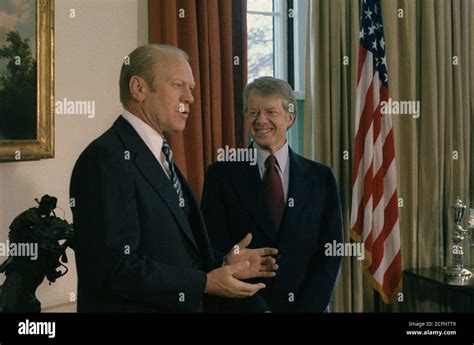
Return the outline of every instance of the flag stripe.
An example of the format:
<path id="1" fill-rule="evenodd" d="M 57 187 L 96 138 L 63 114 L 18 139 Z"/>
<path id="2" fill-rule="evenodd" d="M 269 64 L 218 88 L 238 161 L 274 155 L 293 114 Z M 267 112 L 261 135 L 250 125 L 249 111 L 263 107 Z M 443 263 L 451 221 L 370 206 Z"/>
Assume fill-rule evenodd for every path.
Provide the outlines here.
<path id="1" fill-rule="evenodd" d="M 370 271 L 373 275 L 379 266 L 381 262 L 384 258 L 384 247 L 386 238 L 389 236 L 398 218 L 399 217 L 395 218 L 397 215 L 392 212 L 393 207 L 396 207 L 396 193 L 394 193 L 387 206 L 384 210 L 384 221 L 383 228 L 380 234 L 376 234 L 376 239 L 373 244 L 372 251 L 372 261 Z"/>
<path id="2" fill-rule="evenodd" d="M 393 261 L 389 267 L 384 274 L 383 283 L 384 294 L 390 298 L 390 300 L 394 298 L 393 294 L 397 287 L 401 282 L 402 278 L 401 274 L 401 270 L 400 268 L 402 264 L 401 259 L 401 251 L 399 250 L 396 255 Z"/>
<path id="3" fill-rule="evenodd" d="M 371 59 L 366 59 L 367 51 L 368 50 L 362 49 L 364 50 L 360 49 L 359 52 L 359 61 L 358 66 L 357 85 L 358 83 L 359 85 L 361 76 L 364 76 L 368 74 L 366 73 L 362 73 L 362 69 L 364 68 L 366 62 L 370 60 L 371 62 Z M 365 68 L 369 68 L 372 72 L 373 69 L 372 66 L 368 66 Z"/>
<path id="4" fill-rule="evenodd" d="M 372 86 L 373 78 L 373 67 L 372 62 L 373 58 L 370 52 L 369 55 L 366 60 L 366 61 L 363 65 L 363 72 L 362 70 L 363 75 L 359 84 L 356 91 L 356 127 L 354 128 L 359 128 L 359 122 L 361 118 L 362 113 L 364 109 L 362 108 L 365 104 L 359 101 L 361 98 L 365 98 L 369 92 L 369 87 Z"/>
<path id="5" fill-rule="evenodd" d="M 356 133 L 355 142 L 355 152 L 354 171 L 358 171 L 361 160 L 364 154 L 364 148 L 368 146 L 364 145 L 367 136 L 372 134 L 371 128 L 373 120 L 372 115 L 373 93 L 373 83 L 371 83 L 367 94 L 367 101 L 365 104 L 363 111 L 361 115 L 361 120 L 360 125 Z M 356 174 L 353 178 L 353 183 L 357 176 Z"/>

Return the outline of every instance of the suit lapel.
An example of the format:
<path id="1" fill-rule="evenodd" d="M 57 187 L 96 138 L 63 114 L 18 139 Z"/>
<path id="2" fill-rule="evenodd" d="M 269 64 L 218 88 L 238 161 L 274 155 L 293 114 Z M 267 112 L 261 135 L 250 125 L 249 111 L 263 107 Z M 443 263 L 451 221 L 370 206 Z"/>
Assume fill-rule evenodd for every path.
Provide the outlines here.
<path id="1" fill-rule="evenodd" d="M 195 224 L 191 224 L 191 226 L 196 226 L 194 233 L 194 239 L 198 242 L 198 246 L 202 253 L 201 258 L 208 260 L 207 267 L 210 271 L 214 266 L 214 256 L 209 239 L 206 228 L 205 222 L 203 216 L 194 196 L 193 192 L 178 168 L 176 166 L 176 171 L 181 182 L 182 183 L 183 191 L 186 195 L 188 200 L 188 204 L 191 216 L 191 218 L 193 213 L 195 217 Z M 191 232 L 194 230 L 190 228 Z"/>
<path id="2" fill-rule="evenodd" d="M 290 242 L 292 237 L 292 233 L 296 227 L 295 223 L 300 217 L 305 202 L 309 195 L 309 191 L 312 189 L 312 185 L 308 184 L 312 180 L 307 177 L 308 168 L 304 160 L 293 152 L 290 147 L 289 151 L 290 167 L 290 172 L 288 194 L 287 202 L 279 231 L 279 241 L 282 250 Z"/>
<path id="3" fill-rule="evenodd" d="M 134 162 L 139 170 L 163 200 L 171 212 L 178 223 L 181 229 L 199 254 L 199 248 L 195 240 L 188 221 L 185 214 L 178 203 L 176 192 L 162 168 L 160 164 L 146 145 L 130 124 L 121 116 L 120 116 L 114 124 L 114 126 L 124 142 L 126 148 L 130 149 L 134 154 Z M 181 181 L 185 183 L 183 178 Z"/>
<path id="4" fill-rule="evenodd" d="M 273 222 L 265 200 L 263 184 L 258 169 L 258 165 L 251 166 L 249 163 L 242 163 L 241 169 L 234 169 L 233 172 L 232 180 L 234 187 L 242 202 L 255 219 L 269 239 L 275 244 L 277 243 L 277 230 Z"/>

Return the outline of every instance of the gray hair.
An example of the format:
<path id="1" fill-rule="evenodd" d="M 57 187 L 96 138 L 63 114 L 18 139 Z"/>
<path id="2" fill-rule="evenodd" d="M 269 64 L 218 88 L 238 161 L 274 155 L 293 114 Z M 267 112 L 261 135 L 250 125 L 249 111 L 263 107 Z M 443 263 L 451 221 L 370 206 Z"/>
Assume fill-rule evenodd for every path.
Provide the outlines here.
<path id="1" fill-rule="evenodd" d="M 249 95 L 252 91 L 259 95 L 264 96 L 270 96 L 277 95 L 283 97 L 283 105 L 286 110 L 290 113 L 294 113 L 296 116 L 296 99 L 293 91 L 290 86 L 286 81 L 276 78 L 268 76 L 257 78 L 250 83 L 246 86 L 243 92 L 243 111 L 245 115 L 248 111 L 247 104 Z"/>
<path id="2" fill-rule="evenodd" d="M 162 44 L 150 44 L 148 45 L 144 45 L 137 48 L 125 58 L 124 62 L 121 69 L 119 84 L 120 90 L 120 101 L 124 104 L 128 103 L 131 98 L 129 84 L 132 77 L 137 76 L 143 78 L 152 91 L 155 91 L 155 70 L 154 68 L 156 64 L 160 62 L 160 58 L 164 53 L 180 56 L 188 61 L 189 61 L 189 57 L 186 52 L 176 47 Z"/>

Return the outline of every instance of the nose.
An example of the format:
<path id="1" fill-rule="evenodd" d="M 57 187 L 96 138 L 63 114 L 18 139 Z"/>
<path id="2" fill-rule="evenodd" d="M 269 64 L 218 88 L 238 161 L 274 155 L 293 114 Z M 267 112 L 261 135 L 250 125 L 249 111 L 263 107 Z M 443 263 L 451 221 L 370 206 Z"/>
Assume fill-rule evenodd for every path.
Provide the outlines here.
<path id="1" fill-rule="evenodd" d="M 265 111 L 260 111 L 255 118 L 255 122 L 258 123 L 266 123 L 268 119 L 267 115 Z"/>
<path id="2" fill-rule="evenodd" d="M 194 102 L 194 98 L 192 94 L 192 92 L 190 88 L 184 88 L 184 90 L 181 99 L 184 102 L 188 104 L 190 104 Z"/>

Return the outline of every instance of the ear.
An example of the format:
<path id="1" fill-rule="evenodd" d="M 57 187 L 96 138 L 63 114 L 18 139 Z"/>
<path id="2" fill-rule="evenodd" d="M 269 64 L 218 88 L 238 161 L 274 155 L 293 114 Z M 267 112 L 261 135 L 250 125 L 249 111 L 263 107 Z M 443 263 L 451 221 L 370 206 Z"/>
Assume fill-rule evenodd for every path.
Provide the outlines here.
<path id="1" fill-rule="evenodd" d="M 296 115 L 293 111 L 292 113 L 288 113 L 288 123 L 287 130 L 288 130 L 292 127 L 294 123 L 296 118 Z"/>
<path id="2" fill-rule="evenodd" d="M 145 100 L 147 91 L 148 90 L 147 85 L 143 78 L 142 78 L 138 76 L 134 76 L 130 79 L 129 86 L 130 93 L 133 99 L 139 102 L 143 102 Z"/>

